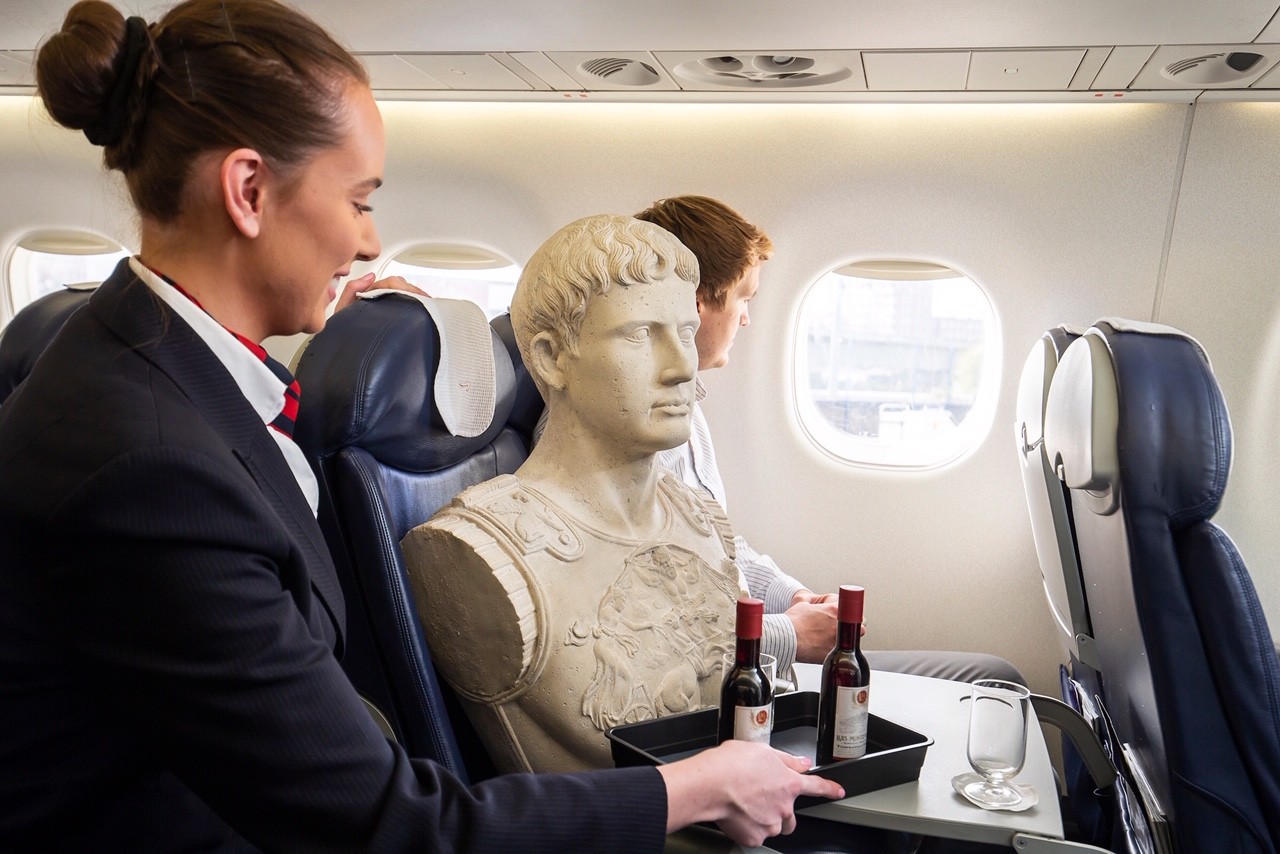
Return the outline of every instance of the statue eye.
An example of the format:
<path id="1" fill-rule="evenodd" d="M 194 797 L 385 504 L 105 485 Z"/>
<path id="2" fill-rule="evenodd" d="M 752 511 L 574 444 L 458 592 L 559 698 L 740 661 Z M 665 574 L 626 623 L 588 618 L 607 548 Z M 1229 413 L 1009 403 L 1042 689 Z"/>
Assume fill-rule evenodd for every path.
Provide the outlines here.
<path id="1" fill-rule="evenodd" d="M 646 326 L 641 326 L 633 330 L 627 335 L 627 339 L 638 343 L 642 343 L 648 340 L 651 336 L 651 330 Z"/>

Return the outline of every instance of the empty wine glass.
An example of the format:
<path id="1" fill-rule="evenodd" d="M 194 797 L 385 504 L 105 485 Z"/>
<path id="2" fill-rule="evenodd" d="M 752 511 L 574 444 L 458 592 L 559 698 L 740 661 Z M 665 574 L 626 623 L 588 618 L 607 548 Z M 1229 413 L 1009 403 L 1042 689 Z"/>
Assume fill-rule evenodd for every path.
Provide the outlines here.
<path id="1" fill-rule="evenodd" d="M 1023 793 L 1008 781 L 1021 771 L 1025 759 L 1027 728 L 1030 704 L 1028 688 L 1018 684 L 999 680 L 980 680 L 972 684 L 968 752 L 969 763 L 983 779 L 970 781 L 963 787 L 966 797 L 991 807 L 1007 809 L 1019 805 L 1023 800 Z"/>

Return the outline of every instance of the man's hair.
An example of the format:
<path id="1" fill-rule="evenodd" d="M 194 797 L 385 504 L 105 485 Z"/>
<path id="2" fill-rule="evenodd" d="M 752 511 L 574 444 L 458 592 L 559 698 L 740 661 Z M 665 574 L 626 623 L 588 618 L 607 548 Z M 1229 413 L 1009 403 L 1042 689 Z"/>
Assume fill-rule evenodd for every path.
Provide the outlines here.
<path id="1" fill-rule="evenodd" d="M 517 284 L 510 310 L 516 340 L 526 364 L 533 364 L 528 345 L 539 332 L 553 331 L 562 346 L 576 354 L 580 330 L 591 295 L 606 293 L 614 285 L 627 286 L 652 283 L 673 275 L 696 285 L 699 274 L 697 257 L 670 233 L 652 224 L 625 215 L 597 215 L 576 220 L 560 229 L 539 247 L 527 263 Z M 545 399 L 547 391 L 535 373 L 535 380 Z"/>
<path id="2" fill-rule="evenodd" d="M 698 259 L 701 275 L 698 294 L 703 303 L 715 308 L 724 307 L 729 291 L 753 265 L 769 258 L 773 250 L 772 242 L 762 229 L 750 223 L 722 202 L 705 196 L 685 195 L 660 200 L 636 215 L 637 219 L 653 223 L 674 234 Z"/>

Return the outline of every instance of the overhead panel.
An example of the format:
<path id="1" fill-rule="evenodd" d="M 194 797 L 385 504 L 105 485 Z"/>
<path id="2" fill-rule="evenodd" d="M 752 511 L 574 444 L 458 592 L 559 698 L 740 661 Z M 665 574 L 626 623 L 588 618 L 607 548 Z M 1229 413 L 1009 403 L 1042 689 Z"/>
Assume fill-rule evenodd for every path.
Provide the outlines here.
<path id="1" fill-rule="evenodd" d="M 1245 88 L 1258 79 L 1280 60 L 1280 44 L 1237 44 L 1233 45 L 1176 45 L 1158 47 L 1131 85 L 1134 89 L 1190 89 Z"/>
<path id="2" fill-rule="evenodd" d="M 1088 90 L 1111 53 L 1111 48 L 1096 47 L 1088 49 L 1069 86 L 1070 90 Z"/>
<path id="3" fill-rule="evenodd" d="M 972 51 L 966 88 L 971 91 L 999 91 L 1020 90 L 1058 91 L 1068 89 L 1085 55 L 1085 49 L 1067 50 L 997 51 Z"/>
<path id="4" fill-rule="evenodd" d="M 0 55 L 0 86 L 31 86 L 35 84 L 33 67 L 34 51 L 2 51 Z"/>
<path id="5" fill-rule="evenodd" d="M 868 89 L 874 91 L 962 91 L 966 89 L 970 55 L 968 51 L 922 52 L 871 52 L 863 51 L 862 55 Z"/>
<path id="6" fill-rule="evenodd" d="M 427 74 L 398 55 L 376 54 L 359 56 L 369 73 L 372 86 L 375 90 L 443 90 L 448 88 L 444 83 Z"/>
<path id="7" fill-rule="evenodd" d="M 530 91 L 533 87 L 491 56 L 483 53 L 465 54 L 400 54 L 410 64 L 443 83 L 448 89 L 472 91 Z"/>
<path id="8" fill-rule="evenodd" d="M 550 59 L 584 89 L 598 91 L 672 91 L 680 88 L 653 55 L 647 52 L 618 51 L 614 52 L 557 52 L 547 54 Z"/>
<path id="9" fill-rule="evenodd" d="M 1257 90 L 1262 89 L 1280 89 L 1280 64 L 1277 64 L 1252 84 L 1251 89 Z"/>
<path id="10" fill-rule="evenodd" d="M 694 52 L 688 51 L 659 52 L 654 55 L 683 90 L 707 91 L 728 90 L 746 92 L 813 90 L 862 91 L 867 89 L 859 51 L 807 51 L 773 51 Z"/>
<path id="11" fill-rule="evenodd" d="M 531 75 L 541 82 L 540 86 L 535 84 L 535 88 L 547 88 L 557 91 L 581 91 L 584 87 L 562 69 L 550 58 L 543 53 L 536 52 L 518 52 L 506 55 L 508 59 L 514 61 L 527 70 L 528 75 L 521 75 L 527 79 Z"/>
<path id="12" fill-rule="evenodd" d="M 1127 46 L 1116 46 L 1111 52 L 1089 89 L 1098 90 L 1126 90 L 1155 51 L 1155 46 Z"/>

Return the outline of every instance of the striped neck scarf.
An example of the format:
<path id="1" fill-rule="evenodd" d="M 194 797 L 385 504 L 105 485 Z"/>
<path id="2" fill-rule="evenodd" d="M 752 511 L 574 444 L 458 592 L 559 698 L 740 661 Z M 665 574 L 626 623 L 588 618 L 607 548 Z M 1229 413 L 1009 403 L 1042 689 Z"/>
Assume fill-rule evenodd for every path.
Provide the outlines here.
<path id="1" fill-rule="evenodd" d="M 267 426 L 292 439 L 300 400 L 300 385 L 287 368 L 274 358 L 259 344 L 224 326 L 222 327 L 259 359 L 285 387 L 282 409 Z M 159 271 L 149 267 L 153 272 L 207 314 L 202 305 L 175 281 Z"/>

